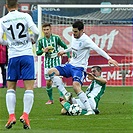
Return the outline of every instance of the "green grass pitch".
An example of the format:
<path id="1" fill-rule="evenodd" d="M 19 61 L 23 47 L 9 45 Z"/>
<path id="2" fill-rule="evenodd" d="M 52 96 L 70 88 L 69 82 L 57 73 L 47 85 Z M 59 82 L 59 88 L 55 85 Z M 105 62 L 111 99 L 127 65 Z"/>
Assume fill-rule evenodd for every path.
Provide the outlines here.
<path id="1" fill-rule="evenodd" d="M 7 121 L 8 117 L 5 101 L 6 89 L 0 89 L 0 133 L 26 133 L 24 132 L 31 133 L 133 133 L 133 92 L 133 87 L 108 87 L 107 86 L 106 91 L 99 104 L 100 115 L 82 116 L 64 116 L 60 114 L 61 106 L 58 100 L 59 95 L 57 90 L 56 87 L 53 91 L 54 100 L 54 104 L 52 105 L 45 105 L 45 103 L 48 99 L 48 97 L 44 88 L 38 88 L 34 89 L 35 97 L 34 105 L 30 114 L 30 121 L 31 129 L 26 131 L 22 128 L 22 124 L 19 121 L 19 117 L 21 116 L 23 109 L 23 100 L 22 102 L 23 97 L 24 89 L 19 88 L 17 89 L 17 93 L 16 114 L 17 122 L 13 127 L 12 129 L 5 129 L 5 125 Z M 68 87 L 67 90 L 73 92 L 73 89 Z M 82 89 L 85 90 L 86 86 Z M 74 95 L 75 97 L 75 93 L 73 93 Z"/>

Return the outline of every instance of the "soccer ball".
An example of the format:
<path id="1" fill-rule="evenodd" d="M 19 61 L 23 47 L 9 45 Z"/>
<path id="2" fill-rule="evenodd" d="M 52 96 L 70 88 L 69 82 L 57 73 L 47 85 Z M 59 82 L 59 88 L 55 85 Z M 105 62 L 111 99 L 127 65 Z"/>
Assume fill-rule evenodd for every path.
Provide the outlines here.
<path id="1" fill-rule="evenodd" d="M 73 104 L 71 105 L 70 106 L 70 107 L 68 111 L 69 114 L 74 116 L 79 115 L 80 115 L 82 111 L 81 107 L 77 104 Z"/>

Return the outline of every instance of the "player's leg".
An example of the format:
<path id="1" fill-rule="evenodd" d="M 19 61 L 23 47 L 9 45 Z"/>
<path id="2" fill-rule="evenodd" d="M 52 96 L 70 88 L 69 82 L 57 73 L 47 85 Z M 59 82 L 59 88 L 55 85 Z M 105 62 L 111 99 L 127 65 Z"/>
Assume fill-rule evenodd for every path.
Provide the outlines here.
<path id="1" fill-rule="evenodd" d="M 91 94 L 88 94 L 88 99 L 91 107 L 95 113 L 95 114 L 99 114 L 100 112 L 98 109 L 98 105 L 99 99 L 98 99 Z"/>
<path id="2" fill-rule="evenodd" d="M 66 100 L 63 100 L 60 102 L 63 108 L 61 110 L 61 114 L 64 115 L 69 115 L 68 111 L 70 107 L 71 104 L 70 103 L 65 101 Z"/>
<path id="3" fill-rule="evenodd" d="M 69 113 L 69 109 L 71 105 L 70 103 L 64 100 L 60 102 L 63 107 L 61 110 L 61 114 L 66 115 L 71 115 Z M 74 100 L 75 99 L 75 103 L 71 103 L 74 104 L 78 104 L 81 108 L 82 110 L 81 115 L 83 115 L 87 113 L 87 110 L 84 109 L 79 105 L 82 104 L 80 100 L 78 99 L 72 98 Z"/>
<path id="4" fill-rule="evenodd" d="M 64 96 L 62 92 L 58 89 L 59 95 L 59 100 L 60 102 L 64 100 Z M 62 76 L 60 76 L 61 80 L 62 80 Z M 63 82 L 64 81 L 62 81 L 62 82 Z"/>
<path id="5" fill-rule="evenodd" d="M 45 78 L 46 82 L 46 91 L 48 95 L 49 99 L 46 103 L 47 104 L 53 104 L 53 92 L 52 94 L 53 90 L 52 85 L 52 81 L 49 76 L 48 74 L 49 68 L 45 68 L 44 73 Z"/>
<path id="6" fill-rule="evenodd" d="M 3 81 L 3 85 L 2 88 L 6 88 L 6 64 L 1 64 L 2 76 Z"/>
<path id="7" fill-rule="evenodd" d="M 60 102 L 64 100 L 64 96 L 62 92 L 58 89 L 59 93 L 59 100 Z"/>
<path id="8" fill-rule="evenodd" d="M 16 123 L 15 113 L 16 99 L 16 87 L 17 75 L 19 72 L 18 73 L 19 67 L 19 63 L 17 63 L 17 59 L 15 58 L 11 58 L 13 59 L 9 59 L 8 69 L 7 78 L 7 87 L 6 100 L 6 104 L 9 115 L 9 117 L 8 121 L 5 126 L 8 130 L 9 129 L 13 127 L 11 126 Z M 15 66 L 17 67 L 14 67 Z"/>
<path id="9" fill-rule="evenodd" d="M 8 121 L 5 126 L 8 130 L 9 129 L 13 127 L 11 126 L 16 123 L 15 113 L 16 99 L 16 82 L 11 82 L 13 81 L 9 82 L 11 81 L 7 81 L 8 87 L 6 95 L 6 104 L 9 115 L 9 117 Z"/>
<path id="10" fill-rule="evenodd" d="M 59 76 L 63 76 L 67 77 L 67 73 L 65 73 L 69 71 L 69 67 L 68 69 L 67 66 L 63 66 L 65 65 L 61 66 L 57 66 L 56 68 L 51 68 L 48 73 L 50 77 L 53 82 L 53 85 L 54 83 L 61 92 L 62 92 L 66 99 L 67 100 L 69 100 L 71 96 L 71 93 L 68 93 L 64 86 L 64 84 Z"/>
<path id="11" fill-rule="evenodd" d="M 53 95 L 52 91 L 53 91 L 52 85 L 52 81 L 49 79 L 50 80 L 46 80 L 46 91 L 48 95 L 49 99 L 46 103 L 47 104 L 53 104 Z"/>
<path id="12" fill-rule="evenodd" d="M 95 113 L 94 112 L 91 108 L 90 104 L 86 95 L 82 90 L 81 87 L 83 83 L 84 77 L 85 79 L 86 74 L 83 70 L 83 68 L 75 68 L 71 69 L 73 70 L 73 86 L 74 90 L 78 97 L 85 107 L 88 112 L 86 115 L 90 115 Z"/>
<path id="13" fill-rule="evenodd" d="M 21 117 L 20 118 L 20 122 L 24 123 L 23 124 L 23 128 L 26 129 L 30 129 L 30 126 L 29 115 L 31 111 L 34 101 L 34 92 L 33 92 L 35 77 L 36 79 L 35 75 L 34 60 L 35 59 L 31 56 L 23 56 L 21 59 L 21 78 L 22 78 L 24 82 L 24 86 L 25 90 L 23 98 L 23 113 Z M 27 60 L 24 59 L 26 58 Z"/>

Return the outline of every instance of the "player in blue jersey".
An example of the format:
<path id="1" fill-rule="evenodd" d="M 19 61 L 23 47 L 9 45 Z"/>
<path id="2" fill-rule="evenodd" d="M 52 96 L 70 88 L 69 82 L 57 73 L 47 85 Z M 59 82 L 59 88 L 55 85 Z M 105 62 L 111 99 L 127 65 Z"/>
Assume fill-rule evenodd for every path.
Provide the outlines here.
<path id="1" fill-rule="evenodd" d="M 35 74 L 34 63 L 34 59 L 32 49 L 32 42 L 36 42 L 38 38 L 39 34 L 39 30 L 38 29 L 34 23 L 30 15 L 26 13 L 19 12 L 18 9 L 18 5 L 17 0 L 6 0 L 6 7 L 8 11 L 8 14 L 4 16 L 0 19 L 0 43 L 4 45 L 8 45 L 8 56 L 9 60 L 8 64 L 7 85 L 8 87 L 6 95 L 6 104 L 9 115 L 8 123 L 4 126 L 8 129 L 9 129 L 13 126 L 12 125 L 16 123 L 15 111 L 16 99 L 16 88 L 17 80 L 22 79 L 24 82 L 25 94 L 24 92 L 23 103 L 24 105 L 23 112 L 22 116 L 20 118 L 20 122 L 24 123 L 23 124 L 24 129 L 30 129 L 29 114 L 31 111 L 33 105 L 34 99 L 33 86 L 34 88 L 34 80 L 36 79 Z M 30 38 L 29 29 L 34 32 L 34 40 Z M 7 40 L 3 40 L 2 36 L 3 36 L 4 32 L 6 34 Z"/>
<path id="2" fill-rule="evenodd" d="M 66 78 L 72 77 L 73 83 L 73 88 L 80 100 L 86 108 L 87 109 L 87 113 L 84 115 L 89 115 L 94 114 L 94 112 L 91 108 L 90 104 L 87 97 L 83 91 L 82 91 L 81 87 L 83 83 L 83 81 L 86 76 L 86 71 L 88 63 L 88 60 L 90 56 L 90 51 L 91 49 L 94 50 L 100 55 L 107 59 L 109 64 L 113 64 L 114 66 L 118 66 L 118 65 L 117 61 L 113 60 L 107 53 L 100 48 L 91 40 L 89 36 L 87 36 L 84 32 L 84 25 L 82 21 L 76 21 L 72 26 L 73 35 L 72 36 L 71 47 L 63 51 L 61 51 L 57 54 L 60 56 L 61 56 L 67 52 L 72 52 L 72 57 L 69 63 L 68 63 L 64 65 L 58 66 L 54 68 L 51 68 L 48 73 L 49 73 L 49 75 L 53 81 L 58 87 L 58 89 L 62 92 L 68 102 L 71 96 L 71 93 L 66 90 L 62 84 L 62 81 L 58 79 L 56 79 L 57 76 L 61 76 L 68 77 Z"/>

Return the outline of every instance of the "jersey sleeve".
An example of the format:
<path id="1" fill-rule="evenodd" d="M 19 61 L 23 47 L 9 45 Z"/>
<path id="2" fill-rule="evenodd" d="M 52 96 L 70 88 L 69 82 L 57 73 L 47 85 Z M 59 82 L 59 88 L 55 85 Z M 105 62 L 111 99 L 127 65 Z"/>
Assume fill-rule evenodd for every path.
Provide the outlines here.
<path id="1" fill-rule="evenodd" d="M 37 27 L 33 21 L 32 17 L 28 14 L 27 13 L 27 18 L 28 26 L 34 34 L 34 41 L 36 42 L 39 36 L 39 31 Z"/>
<path id="2" fill-rule="evenodd" d="M 37 45 L 36 54 L 38 55 L 42 55 L 43 53 L 42 47 L 43 48 L 41 41 L 39 40 Z"/>
<path id="3" fill-rule="evenodd" d="M 7 41 L 3 39 L 3 36 L 4 32 L 2 26 L 2 19 L 0 19 L 0 44 L 4 45 L 8 45 Z"/>
<path id="4" fill-rule="evenodd" d="M 27 19 L 28 27 L 30 28 L 36 24 L 34 23 L 32 17 L 27 13 L 25 13 Z"/>
<path id="5" fill-rule="evenodd" d="M 59 36 L 58 36 L 57 40 L 58 38 L 58 46 L 59 44 L 62 48 L 67 49 L 67 46 L 64 41 L 63 42 Z"/>
<path id="6" fill-rule="evenodd" d="M 108 60 L 111 58 L 105 51 L 100 48 L 88 37 L 88 39 L 86 41 L 87 45 L 86 46 L 91 48 L 91 49 L 95 51 L 100 55 L 107 59 Z"/>
<path id="7" fill-rule="evenodd" d="M 59 45 L 65 49 L 67 49 L 68 48 L 64 41 L 62 41 L 60 37 L 58 37 L 58 41 Z M 68 58 L 70 58 L 70 52 L 68 52 L 66 53 Z"/>

